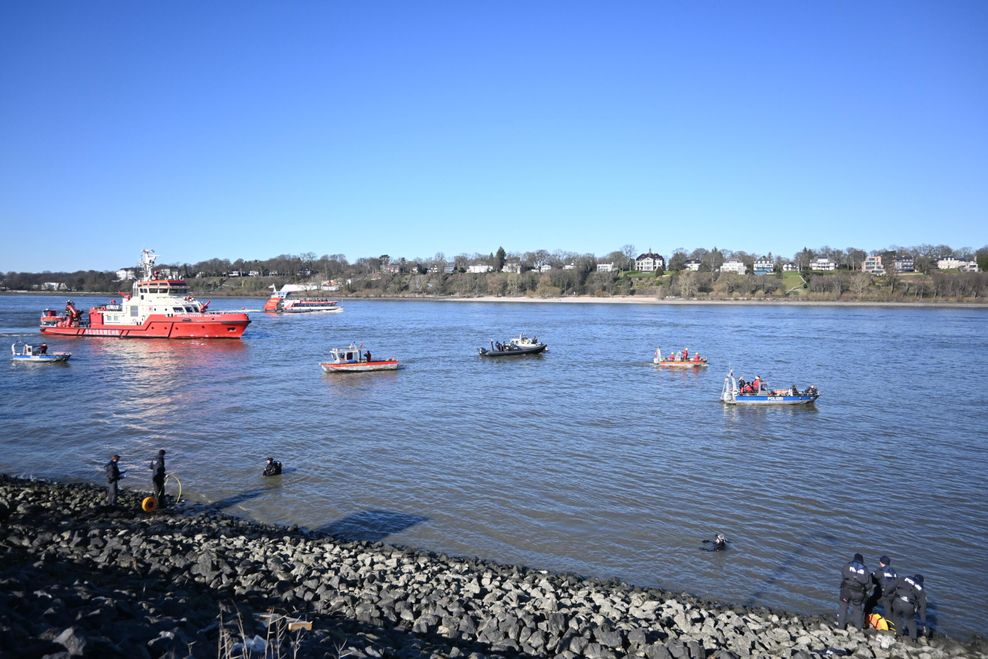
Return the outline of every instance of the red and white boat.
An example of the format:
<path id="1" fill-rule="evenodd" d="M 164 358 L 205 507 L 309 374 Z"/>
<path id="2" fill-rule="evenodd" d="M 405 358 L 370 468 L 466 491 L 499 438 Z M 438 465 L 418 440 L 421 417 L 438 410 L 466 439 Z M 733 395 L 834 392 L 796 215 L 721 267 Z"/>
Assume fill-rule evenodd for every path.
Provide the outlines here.
<path id="1" fill-rule="evenodd" d="M 343 308 L 339 306 L 337 301 L 319 297 L 306 297 L 298 294 L 312 290 L 312 288 L 304 285 L 292 284 L 286 284 L 279 290 L 275 290 L 265 303 L 262 311 L 277 313 L 311 313 L 315 312 L 332 313 L 342 312 Z"/>
<path id="2" fill-rule="evenodd" d="M 364 351 L 362 347 L 352 343 L 346 348 L 335 348 L 330 350 L 332 361 L 322 362 L 320 365 L 325 373 L 348 372 L 363 372 L 393 370 L 399 369 L 399 362 L 394 356 L 381 360 L 374 360 L 370 351 Z"/>
<path id="3" fill-rule="evenodd" d="M 671 354 L 663 358 L 661 348 L 657 348 L 654 354 L 653 363 L 659 367 L 672 368 L 704 368 L 709 365 L 708 360 L 697 353 L 690 356 L 688 350 L 684 348 L 682 352 Z"/>
<path id="4" fill-rule="evenodd" d="M 46 335 L 129 338 L 204 339 L 222 338 L 239 339 L 251 321 L 245 312 L 206 312 L 209 302 L 203 303 L 191 296 L 186 282 L 180 279 L 160 278 L 154 268 L 156 253 L 146 248 L 142 253 L 143 277 L 134 283 L 131 294 L 121 294 L 121 300 L 90 307 L 88 321 L 71 300 L 67 302 L 64 315 L 58 315 L 54 310 L 46 309 L 40 319 L 40 332 Z"/>

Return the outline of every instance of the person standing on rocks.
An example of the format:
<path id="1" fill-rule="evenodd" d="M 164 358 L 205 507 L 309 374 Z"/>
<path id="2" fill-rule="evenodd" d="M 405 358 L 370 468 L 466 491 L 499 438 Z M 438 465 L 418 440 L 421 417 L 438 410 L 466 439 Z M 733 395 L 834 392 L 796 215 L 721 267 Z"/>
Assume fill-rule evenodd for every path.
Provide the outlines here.
<path id="1" fill-rule="evenodd" d="M 892 598 L 892 614 L 897 636 L 901 636 L 908 631 L 910 637 L 913 641 L 917 640 L 916 612 L 920 614 L 920 624 L 923 634 L 926 635 L 926 594 L 923 586 L 925 578 L 920 573 L 910 577 L 901 577 L 897 579 L 891 594 Z"/>
<path id="2" fill-rule="evenodd" d="M 161 449 L 151 465 L 153 475 L 152 479 L 154 487 L 154 496 L 157 501 L 159 507 L 165 507 L 165 498 L 164 487 L 166 475 L 165 460 L 165 450 Z"/>
<path id="3" fill-rule="evenodd" d="M 106 505 L 111 507 L 115 506 L 118 492 L 118 483 L 122 476 L 119 469 L 119 455 L 114 454 L 109 462 L 105 466 L 105 472 L 108 484 Z"/>
<path id="4" fill-rule="evenodd" d="M 863 557 L 860 553 L 856 553 L 851 561 L 843 568 L 840 589 L 840 601 L 837 622 L 838 629 L 845 629 L 848 623 L 848 616 L 850 611 L 850 622 L 860 630 L 864 630 L 864 605 L 870 580 L 870 576 L 865 566 Z"/>
<path id="5" fill-rule="evenodd" d="M 891 559 L 884 555 L 879 558 L 879 567 L 871 574 L 871 581 L 874 587 L 872 594 L 866 606 L 866 615 L 872 612 L 876 604 L 881 603 L 886 618 L 891 618 L 891 592 L 894 588 L 897 580 L 897 573 L 891 565 Z"/>

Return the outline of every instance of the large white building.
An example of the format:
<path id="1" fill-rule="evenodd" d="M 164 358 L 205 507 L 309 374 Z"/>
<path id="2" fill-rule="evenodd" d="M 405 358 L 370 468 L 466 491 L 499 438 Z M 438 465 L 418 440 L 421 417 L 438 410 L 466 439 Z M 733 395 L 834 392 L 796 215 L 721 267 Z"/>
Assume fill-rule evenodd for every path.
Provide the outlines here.
<path id="1" fill-rule="evenodd" d="M 765 257 L 755 260 L 753 266 L 753 271 L 755 275 L 762 276 L 774 273 L 774 263 L 770 258 Z"/>
<path id="2" fill-rule="evenodd" d="M 640 255 L 636 258 L 636 270 L 644 272 L 652 272 L 665 269 L 665 262 L 663 257 L 657 253 L 647 252 Z"/>
<path id="3" fill-rule="evenodd" d="M 949 258 L 941 259 L 937 261 L 937 267 L 942 270 L 955 269 L 968 272 L 979 272 L 978 264 L 974 261 L 964 261 L 951 257 Z"/>
<path id="4" fill-rule="evenodd" d="M 735 260 L 730 260 L 723 263 L 719 270 L 722 273 L 730 273 L 742 275 L 746 273 L 746 267 L 743 262 Z"/>
<path id="5" fill-rule="evenodd" d="M 610 272 L 614 271 L 614 263 L 598 263 L 595 269 L 599 272 Z"/>
<path id="6" fill-rule="evenodd" d="M 483 274 L 491 272 L 494 270 L 493 266 L 486 264 L 471 264 L 473 265 L 468 265 L 467 270 L 468 273 L 477 274 Z"/>
<path id="7" fill-rule="evenodd" d="M 832 260 L 828 258 L 818 258 L 813 260 L 809 264 L 809 269 L 812 271 L 832 271 L 836 270 L 837 264 Z"/>

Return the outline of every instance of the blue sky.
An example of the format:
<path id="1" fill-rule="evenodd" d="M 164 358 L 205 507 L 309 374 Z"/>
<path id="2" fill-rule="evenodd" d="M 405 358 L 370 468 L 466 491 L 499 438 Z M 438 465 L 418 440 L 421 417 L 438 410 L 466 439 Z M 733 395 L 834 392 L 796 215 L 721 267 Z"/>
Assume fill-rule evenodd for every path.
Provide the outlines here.
<path id="1" fill-rule="evenodd" d="M 804 246 L 879 248 L 926 243 L 981 247 L 988 240 L 988 2 L 980 1 L 896 2 L 108 2 L 0 2 L 0 271 L 110 269 L 136 262 L 142 247 L 153 247 L 165 264 L 213 258 L 264 258 L 287 253 L 406 256 L 545 249 L 605 254 L 626 244 L 663 253 L 703 246 L 790 255 Z"/>

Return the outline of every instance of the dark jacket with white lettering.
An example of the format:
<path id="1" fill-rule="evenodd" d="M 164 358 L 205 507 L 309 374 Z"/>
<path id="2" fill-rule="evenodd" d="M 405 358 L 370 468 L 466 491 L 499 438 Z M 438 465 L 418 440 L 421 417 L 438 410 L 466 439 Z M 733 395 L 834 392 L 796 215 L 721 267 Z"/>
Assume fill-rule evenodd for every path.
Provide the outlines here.
<path id="1" fill-rule="evenodd" d="M 897 573 L 891 565 L 877 568 L 872 574 L 872 582 L 876 587 L 876 597 L 880 596 L 888 596 L 894 588 L 897 577 Z"/>
<path id="2" fill-rule="evenodd" d="M 868 592 L 868 588 L 870 581 L 870 575 L 867 569 L 863 564 L 856 561 L 851 561 L 844 568 L 842 572 L 842 580 L 840 590 L 841 599 L 847 601 L 854 603 L 861 603 L 866 599 Z"/>
<path id="3" fill-rule="evenodd" d="M 892 592 L 894 600 L 902 602 L 912 606 L 914 612 L 919 611 L 921 623 L 926 626 L 926 594 L 923 585 L 919 584 L 911 577 L 899 577 L 896 581 Z"/>

